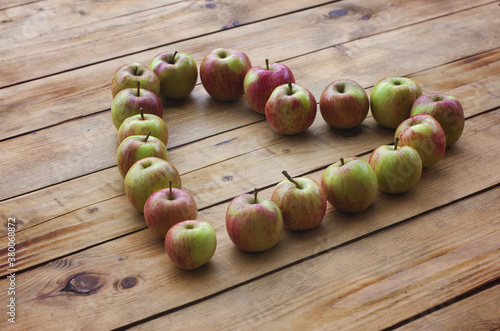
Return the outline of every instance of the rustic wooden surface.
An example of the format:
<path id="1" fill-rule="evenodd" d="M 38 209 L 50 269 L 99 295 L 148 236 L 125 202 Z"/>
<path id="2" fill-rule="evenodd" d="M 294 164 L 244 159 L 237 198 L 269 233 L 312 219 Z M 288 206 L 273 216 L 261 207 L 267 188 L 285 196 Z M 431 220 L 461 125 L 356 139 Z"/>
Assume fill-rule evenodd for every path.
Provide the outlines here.
<path id="1" fill-rule="evenodd" d="M 0 239 L 0 275 L 1 329 L 25 330 L 190 329 L 313 329 L 494 330 L 500 328 L 500 170 L 500 1 L 388 1 L 378 0 L 322 1 L 200 0 L 194 1 L 97 1 L 17 0 L 0 2 L 0 149 L 0 213 L 4 230 Z M 169 128 L 169 157 L 182 175 L 183 187 L 194 195 L 200 208 L 199 218 L 213 224 L 219 245 L 213 258 L 205 267 L 186 273 L 170 263 L 161 242 L 148 230 L 143 217 L 129 205 L 116 164 L 117 133 L 110 116 L 112 75 L 119 66 L 133 61 L 148 64 L 155 55 L 168 49 L 191 53 L 199 65 L 204 55 L 216 47 L 231 47 L 246 52 L 254 65 L 262 65 L 265 58 L 289 65 L 298 83 L 309 89 L 318 100 L 322 91 L 333 79 L 350 78 L 361 84 L 369 94 L 376 81 L 387 76 L 407 76 L 417 81 L 425 92 L 441 91 L 456 96 L 464 106 L 466 121 L 464 134 L 437 165 L 425 170 L 416 188 L 402 195 L 378 194 L 373 206 L 359 215 L 345 215 L 329 206 L 324 222 L 314 230 L 303 232 L 284 231 L 277 246 L 265 253 L 249 254 L 239 251 L 228 238 L 223 220 L 229 200 L 239 194 L 262 188 L 261 198 L 269 198 L 284 169 L 293 175 L 319 179 L 323 170 L 342 156 L 359 156 L 366 159 L 375 147 L 393 142 L 393 131 L 380 128 L 370 115 L 359 128 L 343 131 L 330 129 L 320 116 L 305 133 L 287 138 L 272 132 L 263 116 L 251 111 L 244 98 L 231 103 L 212 101 L 200 83 L 185 101 L 164 101 L 164 118 Z M 16 324 L 6 321 L 9 281 L 7 221 L 16 218 Z"/>

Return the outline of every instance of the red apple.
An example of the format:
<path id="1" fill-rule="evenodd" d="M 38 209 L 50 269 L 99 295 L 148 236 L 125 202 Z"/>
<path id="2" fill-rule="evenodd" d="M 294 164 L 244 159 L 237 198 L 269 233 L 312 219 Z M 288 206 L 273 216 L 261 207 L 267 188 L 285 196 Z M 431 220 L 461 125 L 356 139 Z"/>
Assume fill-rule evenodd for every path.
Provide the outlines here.
<path id="1" fill-rule="evenodd" d="M 176 224 L 168 231 L 165 237 L 165 249 L 171 261 L 180 268 L 186 270 L 191 270 L 196 269 L 207 263 L 213 256 L 215 252 L 217 244 L 216 236 L 215 232 L 210 224 L 204 221 L 194 220 L 187 220 Z"/>
<path id="2" fill-rule="evenodd" d="M 239 249 L 249 252 L 257 252 L 267 250 L 275 246 L 279 239 L 283 228 L 283 219 L 282 214 L 279 208 L 274 202 L 257 198 L 258 189 L 255 189 L 254 194 L 242 194 L 234 198 L 230 203 L 226 212 L 226 229 L 231 240 Z"/>
<path id="3" fill-rule="evenodd" d="M 394 146 L 384 145 L 377 148 L 372 152 L 369 158 L 369 163 L 377 176 L 378 186 L 381 191 L 388 193 L 402 193 L 407 191 L 414 187 L 419 181 L 422 171 L 422 163 L 419 154 L 413 147 L 407 146 L 398 147 L 399 138 L 396 138 Z"/>
<path id="4" fill-rule="evenodd" d="M 140 110 L 140 114 L 131 116 L 125 119 L 120 126 L 118 130 L 118 142 L 120 143 L 126 138 L 133 135 L 145 135 L 150 131 L 151 136 L 155 137 L 161 140 L 164 144 L 166 146 L 168 142 L 169 133 L 168 128 L 164 120 L 156 115 L 150 114 L 144 114 L 142 107 Z"/>
<path id="5" fill-rule="evenodd" d="M 237 50 L 226 48 L 217 48 L 204 57 L 200 65 L 200 77 L 203 85 L 208 94 L 215 99 L 225 101 L 235 100 L 244 95 L 243 81 L 247 72 L 252 66 L 250 60 L 247 55 Z"/>
<path id="6" fill-rule="evenodd" d="M 289 135 L 301 133 L 311 126 L 315 119 L 317 108 L 316 100 L 311 92 L 302 86 L 290 82 L 279 86 L 274 90 L 266 104 L 265 113 L 267 120 L 272 129 L 278 133 L 285 135 Z"/>
<path id="7" fill-rule="evenodd" d="M 419 114 L 426 114 L 435 118 L 440 123 L 446 137 L 446 146 L 449 147 L 458 141 L 463 131 L 465 122 L 464 113 L 461 103 L 455 97 L 441 93 L 427 93 L 418 98 L 414 103 L 411 110 L 411 116 Z"/>
<path id="8" fill-rule="evenodd" d="M 179 173 L 175 167 L 167 161 L 163 159 L 154 157 L 147 157 L 134 163 L 127 173 L 124 183 L 126 195 L 129 201 L 139 212 L 143 213 L 145 203 L 151 194 L 159 190 L 169 187 L 171 181 L 173 187 L 181 189 L 181 178 Z"/>
<path id="9" fill-rule="evenodd" d="M 277 86 L 290 82 L 295 83 L 295 79 L 291 70 L 286 65 L 278 63 L 269 64 L 269 60 L 265 59 L 266 67 L 256 66 L 250 69 L 246 74 L 244 81 L 244 93 L 249 106 L 258 113 L 265 114 L 265 106 L 267 101 L 274 90 Z"/>
<path id="10" fill-rule="evenodd" d="M 363 211 L 372 204 L 376 196 L 378 189 L 377 177 L 370 165 L 365 160 L 355 157 L 350 158 L 341 158 L 339 162 L 334 163 L 325 169 L 321 178 L 321 184 L 326 194 L 328 202 L 334 206 L 337 210 L 348 213 L 358 213 Z"/>
<path id="11" fill-rule="evenodd" d="M 147 67 L 140 63 L 132 63 L 124 65 L 117 69 L 113 77 L 111 85 L 112 96 L 113 98 L 122 90 L 128 88 L 134 88 L 137 86 L 137 82 L 140 82 L 142 88 L 150 91 L 154 93 L 158 96 L 160 95 L 160 81 L 156 74 Z"/>
<path id="12" fill-rule="evenodd" d="M 446 148 L 446 138 L 443 130 L 439 122 L 429 115 L 415 115 L 404 121 L 399 125 L 395 133 L 395 138 L 399 136 L 399 146 L 411 146 L 417 151 L 422 161 L 422 167 L 425 168 L 433 165 L 443 158 Z"/>
<path id="13" fill-rule="evenodd" d="M 319 225 L 325 216 L 327 205 L 326 195 L 320 185 L 312 179 L 304 177 L 294 179 L 285 171 L 282 172 L 287 179 L 280 182 L 274 189 L 271 197 L 271 201 L 277 204 L 283 216 L 284 227 L 291 230 L 302 230 L 311 229 Z"/>
<path id="14" fill-rule="evenodd" d="M 151 231 L 158 236 L 164 238 L 169 229 L 174 225 L 185 220 L 195 220 L 198 214 L 197 203 L 190 193 L 181 189 L 171 188 L 171 181 L 169 189 L 162 189 L 157 191 L 150 195 L 145 204 L 144 209 L 144 216 L 147 224 Z"/>
<path id="15" fill-rule="evenodd" d="M 357 83 L 351 80 L 338 80 L 329 84 L 322 93 L 320 99 L 319 104 L 321 115 L 328 125 L 334 128 L 343 129 L 348 129 L 353 128 L 361 124 L 367 116 L 369 108 L 369 99 L 364 89 Z"/>
<path id="16" fill-rule="evenodd" d="M 140 109 L 142 108 L 144 113 L 153 114 L 163 118 L 163 108 L 161 100 L 157 95 L 150 91 L 140 88 L 140 82 L 137 82 L 137 88 L 128 88 L 121 91 L 117 94 L 112 103 L 111 112 L 112 120 L 117 130 L 124 120 L 129 117 L 140 113 Z"/>
<path id="17" fill-rule="evenodd" d="M 198 70 L 196 62 L 189 54 L 175 51 L 175 52 L 167 51 L 159 54 L 154 57 L 150 65 L 150 69 L 158 76 L 161 84 L 161 94 L 162 98 L 180 99 L 187 97 L 193 90 L 196 84 L 198 75 Z"/>

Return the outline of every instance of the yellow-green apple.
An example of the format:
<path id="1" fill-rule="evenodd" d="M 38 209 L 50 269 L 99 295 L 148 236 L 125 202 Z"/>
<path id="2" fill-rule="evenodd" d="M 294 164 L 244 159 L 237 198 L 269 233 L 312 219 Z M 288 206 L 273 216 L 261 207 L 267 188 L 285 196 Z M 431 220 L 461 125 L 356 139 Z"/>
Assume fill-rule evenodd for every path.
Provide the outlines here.
<path id="1" fill-rule="evenodd" d="M 157 157 L 168 161 L 168 154 L 167 149 L 163 142 L 157 138 L 150 136 L 150 131 L 145 135 L 136 135 L 128 137 L 121 142 L 117 150 L 117 164 L 119 171 L 124 179 L 131 166 L 138 160 L 148 157 Z"/>
<path id="2" fill-rule="evenodd" d="M 327 202 L 325 194 L 319 183 L 312 179 L 305 177 L 293 178 L 285 171 L 282 172 L 287 179 L 280 182 L 274 189 L 271 196 L 271 201 L 277 204 L 282 214 L 284 227 L 291 230 L 302 230 L 311 229 L 319 225 L 322 221 L 325 215 L 327 206 Z"/>
<path id="3" fill-rule="evenodd" d="M 203 59 L 200 65 L 200 77 L 203 85 L 208 94 L 217 100 L 228 101 L 235 100 L 244 95 L 244 91 L 243 84 L 246 73 L 252 67 L 251 62 L 247 55 L 240 51 L 228 48 L 217 48 L 206 55 Z"/>
<path id="4" fill-rule="evenodd" d="M 418 98 L 414 103 L 411 110 L 411 116 L 419 114 L 425 114 L 430 115 L 436 119 L 441 125 L 446 137 L 446 146 L 449 147 L 458 141 L 463 131 L 465 122 L 463 107 L 457 98 L 443 93 L 427 93 Z"/>
<path id="5" fill-rule="evenodd" d="M 182 184 L 180 175 L 176 168 L 170 163 L 163 159 L 155 157 L 148 157 L 136 161 L 128 171 L 124 181 L 125 192 L 129 201 L 139 212 L 143 213 L 145 203 L 151 194 L 159 190 L 169 187 L 170 180 L 172 183 L 172 187 L 180 189 Z"/>
<path id="6" fill-rule="evenodd" d="M 185 53 L 174 51 L 175 52 L 167 51 L 155 56 L 150 64 L 150 68 L 159 78 L 161 85 L 161 94 L 162 98 L 180 99 L 187 97 L 193 90 L 196 84 L 198 75 L 198 70 L 196 62 L 191 55 Z"/>
<path id="7" fill-rule="evenodd" d="M 278 133 L 285 135 L 289 135 L 301 133 L 311 126 L 315 118 L 317 110 L 316 100 L 311 92 L 302 86 L 289 82 L 288 84 L 284 84 L 277 87 L 273 91 L 266 104 L 265 113 L 267 121 L 272 129 Z"/>
<path id="8" fill-rule="evenodd" d="M 140 113 L 140 109 L 142 108 L 144 113 L 153 114 L 163 118 L 163 108 L 161 100 L 155 93 L 141 88 L 140 86 L 140 82 L 137 82 L 137 88 L 128 88 L 120 91 L 113 100 L 111 110 L 111 114 L 114 125 L 118 129 L 124 120 L 129 117 Z"/>
<path id="9" fill-rule="evenodd" d="M 118 130 L 118 142 L 120 143 L 126 138 L 133 135 L 145 135 L 150 131 L 150 135 L 159 139 L 163 142 L 165 146 L 167 145 L 169 136 L 168 128 L 164 120 L 156 115 L 150 114 L 144 114 L 142 107 L 140 110 L 140 114 L 134 115 L 125 119 L 120 126 Z"/>
<path id="10" fill-rule="evenodd" d="M 413 102 L 423 93 L 418 84 L 409 78 L 401 77 L 391 77 L 383 79 L 376 83 L 371 93 L 370 100 L 371 110 L 374 120 L 380 125 L 387 128 L 394 129 L 404 120 L 409 118 Z"/>
<path id="11" fill-rule="evenodd" d="M 413 147 L 407 146 L 398 147 L 399 138 L 396 138 L 394 146 L 384 145 L 377 147 L 371 154 L 368 161 L 377 176 L 378 186 L 381 191 L 388 193 L 402 193 L 407 191 L 414 187 L 418 182 L 421 176 L 422 170 L 422 163 L 419 154 Z"/>
<path id="12" fill-rule="evenodd" d="M 246 100 L 251 108 L 258 113 L 265 114 L 265 107 L 266 103 L 274 89 L 280 85 L 290 82 L 295 83 L 295 79 L 291 70 L 286 65 L 279 63 L 275 63 L 269 64 L 269 60 L 267 58 L 265 61 L 266 66 L 264 68 L 260 66 L 256 66 L 250 69 L 246 74 L 244 81 L 244 92 Z"/>
<path id="13" fill-rule="evenodd" d="M 344 80 L 338 80 L 331 83 L 325 88 L 320 97 L 319 105 L 321 115 L 328 125 L 334 128 L 343 129 L 348 129 L 353 128 L 361 124 L 367 116 L 369 108 L 369 99 L 364 89 L 357 83 L 351 80 L 346 79 Z"/>
<path id="14" fill-rule="evenodd" d="M 188 192 L 182 189 L 172 188 L 170 181 L 168 189 L 162 189 L 155 192 L 147 199 L 144 208 L 144 215 L 146 223 L 151 231 L 158 236 L 164 238 L 169 229 L 174 225 L 185 220 L 195 220 L 198 214 L 197 203 L 193 196 Z"/>
<path id="15" fill-rule="evenodd" d="M 198 268 L 210 261 L 214 254 L 217 246 L 216 234 L 212 227 L 208 222 L 199 220 L 186 220 L 172 226 L 165 236 L 165 249 L 171 261 L 180 268 L 186 270 L 193 270 Z"/>
<path id="16" fill-rule="evenodd" d="M 231 240 L 239 249 L 249 252 L 258 252 L 267 250 L 275 246 L 278 242 L 284 226 L 282 214 L 279 208 L 274 202 L 257 198 L 258 189 L 255 189 L 254 194 L 242 194 L 234 198 L 230 203 L 226 212 L 225 222 L 227 232 Z"/>
<path id="17" fill-rule="evenodd" d="M 421 114 L 410 117 L 400 124 L 396 130 L 395 137 L 399 137 L 399 146 L 411 146 L 417 151 L 421 159 L 423 168 L 429 167 L 433 165 L 443 158 L 446 148 L 446 138 L 443 130 L 439 122 L 430 115 Z"/>
<path id="18" fill-rule="evenodd" d="M 354 157 L 348 158 L 340 158 L 340 161 L 330 165 L 323 171 L 321 179 L 321 185 L 326 195 L 328 202 L 340 211 L 348 213 L 358 213 L 363 211 L 369 207 L 373 202 L 378 191 L 377 177 L 371 166 L 365 160 Z"/>
<path id="19" fill-rule="evenodd" d="M 142 88 L 150 91 L 154 93 L 158 96 L 160 95 L 160 80 L 154 72 L 144 65 L 140 63 L 131 63 L 122 66 L 116 70 L 112 80 L 111 87 L 112 95 L 113 99 L 121 90 L 128 88 L 134 88 L 137 86 L 137 82 L 140 82 Z"/>

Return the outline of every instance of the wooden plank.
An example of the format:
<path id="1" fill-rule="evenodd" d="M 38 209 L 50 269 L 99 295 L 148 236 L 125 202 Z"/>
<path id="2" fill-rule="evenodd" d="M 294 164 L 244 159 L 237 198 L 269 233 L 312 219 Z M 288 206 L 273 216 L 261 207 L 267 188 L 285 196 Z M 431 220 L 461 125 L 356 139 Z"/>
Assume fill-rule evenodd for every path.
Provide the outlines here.
<path id="1" fill-rule="evenodd" d="M 312 259 L 307 260 L 284 270 L 229 291 L 208 300 L 144 324 L 135 329 L 148 330 L 166 328 L 178 330 L 192 330 L 200 321 L 214 329 L 262 329 L 266 330 L 289 329 L 362 330 L 368 325 L 373 329 L 380 330 L 441 303 L 500 276 L 500 230 L 496 202 L 500 197 L 500 187 L 485 193 L 416 218 L 409 222 Z M 464 323 L 454 325 L 464 327 Z M 498 294 L 495 299 L 498 304 Z"/>
<path id="2" fill-rule="evenodd" d="M 0 191 L 0 200 L 14 195 L 26 193 L 31 189 L 37 189 L 106 168 L 115 165 L 116 131 L 110 126 L 109 113 L 101 113 L 75 122 L 71 121 L 36 133 L 36 135 L 25 135 L 2 143 L 4 150 L 20 150 L 29 159 L 36 159 L 33 154 L 42 155 L 49 153 L 64 141 L 67 145 L 61 148 L 60 159 L 50 158 L 35 164 L 24 162 L 8 153 L 0 155 L 0 162 L 10 169 L 24 170 L 29 164 L 29 170 L 23 173 L 34 173 L 33 177 L 25 177 L 18 179 L 14 176 L 0 175 L 0 181 L 7 183 Z M 201 127 L 208 128 L 208 131 L 200 130 L 193 132 L 192 127 L 199 127 L 194 122 L 186 121 L 182 116 L 172 117 L 188 126 L 177 125 L 175 121 L 167 121 L 172 128 L 172 139 L 168 141 L 170 147 L 205 137 L 210 134 L 234 127 L 234 123 L 245 124 L 239 122 L 240 116 L 259 116 L 248 109 L 238 109 L 247 102 L 242 99 L 235 103 L 224 103 L 222 107 L 226 107 L 227 113 L 220 112 L 216 109 L 221 104 L 215 101 L 203 102 L 208 96 L 199 92 L 203 97 L 194 101 L 202 107 L 209 108 L 205 117 L 192 113 L 191 115 L 204 123 Z M 440 60 L 451 60 L 452 54 L 461 59 L 466 54 L 463 47 L 454 45 L 455 39 L 431 37 L 427 46 L 434 46 L 440 49 L 446 49 L 447 53 L 436 52 L 436 54 L 427 58 L 421 57 L 412 61 L 410 67 L 407 59 L 400 57 L 385 57 L 374 54 L 373 58 L 378 58 L 375 68 L 384 68 L 385 74 L 398 73 L 402 75 L 416 71 L 424 70 L 431 60 L 437 65 Z M 443 28 L 461 20 L 462 12 L 451 16 L 394 31 L 355 41 L 348 46 L 354 49 L 366 48 L 371 45 L 384 53 L 383 46 L 389 47 L 394 39 L 411 40 L 415 42 L 436 29 L 441 24 Z M 345 53 L 329 49 L 301 58 L 304 64 L 308 63 L 308 56 L 318 60 L 318 72 L 329 72 L 337 70 L 331 63 L 343 63 L 339 67 L 348 71 L 350 65 L 356 65 L 356 60 L 344 59 Z M 461 35 L 474 35 L 484 22 L 484 16 L 490 12 L 489 6 L 483 6 L 466 12 L 469 21 L 477 23 L 473 28 L 463 30 Z M 367 66 L 354 78 L 364 85 L 374 84 L 378 79 L 375 75 L 385 76 L 381 70 Z M 308 74 L 302 84 L 309 86 L 315 95 L 319 95 L 321 91 L 331 80 L 330 76 L 314 77 Z M 493 44 L 495 39 L 484 35 L 485 40 L 473 37 L 477 44 L 465 50 L 478 52 L 483 46 L 487 48 Z M 77 161 L 93 157 L 92 149 L 99 150 L 99 158 L 92 164 L 84 163 L 81 167 Z M 300 73 L 298 59 L 293 59 L 291 65 Z M 36 145 L 35 149 L 26 153 L 23 146 L 31 146 Z M 57 169 L 58 173 L 51 173 L 50 169 Z M 182 109 L 177 109 L 173 112 L 182 113 Z M 360 59 L 369 55 L 359 54 Z M 448 47 L 437 47 L 444 44 Z M 54 140 L 55 135 L 60 139 Z M 91 129 L 96 133 L 89 133 Z M 177 131 L 181 136 L 176 136 Z"/>
<path id="3" fill-rule="evenodd" d="M 0 56 L 4 64 L 0 70 L 0 86 L 6 86 L 110 59 L 119 57 L 175 42 L 258 21 L 324 3 L 320 0 L 280 1 L 265 1 L 261 0 L 239 1 L 226 2 L 216 1 L 207 6 L 206 1 L 184 1 L 157 8 L 152 8 L 129 15 L 118 16 L 109 19 L 58 31 L 35 38 L 19 40 L 15 43 L 9 43 L 9 47 L 0 47 Z M 20 69 L 15 71 L 2 69 L 12 65 Z"/>
<path id="4" fill-rule="evenodd" d="M 449 151 L 436 167 L 424 172 L 421 182 L 415 189 L 403 195 L 379 194 L 371 207 L 363 213 L 356 215 L 346 215 L 329 208 L 324 222 L 316 230 L 300 233 L 286 231 L 276 247 L 264 254 L 247 254 L 240 251 L 231 243 L 224 229 L 224 215 L 228 204 L 221 204 L 200 212 L 199 218 L 212 223 L 217 235 L 218 247 L 213 259 L 207 266 L 193 273 L 183 272 L 168 261 L 162 242 L 146 229 L 61 258 L 22 273 L 19 278 L 19 305 L 32 318 L 21 321 L 22 326 L 28 328 L 36 321 L 45 321 L 48 327 L 57 323 L 61 327 L 112 328 L 181 306 L 250 280 L 307 257 L 392 225 L 408 218 L 441 206 L 499 183 L 499 174 L 495 170 L 497 166 L 498 152 L 494 147 L 498 145 L 500 121 L 500 112 L 492 112 L 472 118 L 468 123 L 466 134 L 457 146 Z M 71 246 L 78 247 L 84 238 L 60 222 L 60 228 L 66 239 L 49 241 L 37 240 L 34 232 L 31 244 L 26 237 L 25 246 L 20 248 L 18 268 L 26 268 L 30 263 L 29 259 L 53 254 L 57 257 L 70 252 Z M 110 215 L 87 222 L 88 234 L 99 223 L 99 232 L 115 231 L 120 221 L 133 216 L 125 210 L 123 215 L 113 214 L 114 207 L 109 210 L 97 209 L 95 215 Z M 98 285 L 84 295 L 68 292 L 67 283 L 78 275 L 89 276 L 88 281 Z M 457 222 L 465 233 L 470 231 L 469 227 L 479 230 L 468 234 L 472 241 L 479 232 L 483 234 L 494 227 L 483 226 L 481 222 L 490 220 L 482 217 L 479 223 Z M 463 167 L 470 159 L 483 159 L 472 167 Z M 154 298 L 147 306 L 141 302 L 140 297 Z M 271 188 L 262 192 L 262 197 L 269 199 Z M 322 172 L 316 172 L 310 176 L 318 180 Z M 108 229 L 104 228 L 107 220 L 114 222 Z M 137 216 L 134 222 L 143 224 L 143 220 Z M 123 288 L 121 284 L 136 284 L 129 288 Z M 0 300 L 4 300 L 6 293 L 0 292 Z M 0 286 L 5 286 L 6 279 L 1 279 Z M 71 312 L 73 319 L 64 318 Z M 58 226 L 53 223 L 52 230 Z M 475 208 L 463 208 L 470 211 Z"/>
<path id="5" fill-rule="evenodd" d="M 421 318 L 416 319 L 397 329 L 401 331 L 420 330 L 440 330 L 444 331 L 465 330 L 494 330 L 500 328 L 500 286 L 496 285 L 473 296 L 457 302 L 453 302 L 450 306 L 444 307 L 436 307 L 434 312 Z"/>
<path id="6" fill-rule="evenodd" d="M 230 29 L 216 34 L 168 45 L 169 49 L 176 48 L 192 54 L 200 62 L 205 53 L 217 45 L 227 45 L 245 50 L 255 64 L 263 63 L 268 54 L 273 54 L 273 61 L 281 61 L 332 45 L 349 41 L 354 33 L 358 37 L 363 37 L 448 13 L 452 10 L 462 10 L 472 5 L 467 1 L 447 2 L 436 2 L 420 5 L 420 1 L 406 2 L 394 7 L 385 7 L 387 2 L 361 1 L 353 2 L 347 15 L 332 19 L 328 14 L 344 9 L 345 3 L 340 2 L 266 21 L 256 25 L 243 26 L 236 29 Z M 166 46 L 117 59 L 14 86 L 0 90 L 0 113 L 3 120 L 0 124 L 0 139 L 4 139 L 107 109 L 112 105 L 109 86 L 114 71 L 124 63 L 136 62 L 149 63 L 156 54 L 166 49 Z M 219 103 L 207 103 L 205 90 L 197 91 L 193 96 L 184 102 L 164 105 L 168 114 L 174 109 L 182 109 L 176 116 L 182 113 L 187 119 L 196 120 L 200 112 L 211 110 L 209 114 L 222 114 Z M 222 116 L 238 112 L 240 126 L 257 120 L 241 109 L 249 109 L 245 101 Z M 368 20 L 360 20 L 363 8 L 371 7 L 377 8 L 377 14 Z M 306 30 L 298 35 L 293 35 L 296 24 L 309 26 Z M 179 122 L 167 114 L 165 120 L 179 126 Z M 280 34 L 269 34 L 270 30 L 290 33 L 285 38 Z M 498 66 L 500 62 L 494 59 L 490 60 L 492 66 Z M 334 34 L 322 33 L 326 30 L 335 30 Z M 391 68 L 385 62 L 376 65 Z M 367 27 L 360 30 L 360 24 Z M 199 120 L 192 125 L 199 126 Z M 409 18 L 406 13 L 414 13 Z M 215 125 L 210 122 L 209 127 Z M 308 64 L 304 67 L 310 68 Z M 302 80 L 305 85 L 307 81 Z M 248 118 L 242 115 L 247 114 Z"/>

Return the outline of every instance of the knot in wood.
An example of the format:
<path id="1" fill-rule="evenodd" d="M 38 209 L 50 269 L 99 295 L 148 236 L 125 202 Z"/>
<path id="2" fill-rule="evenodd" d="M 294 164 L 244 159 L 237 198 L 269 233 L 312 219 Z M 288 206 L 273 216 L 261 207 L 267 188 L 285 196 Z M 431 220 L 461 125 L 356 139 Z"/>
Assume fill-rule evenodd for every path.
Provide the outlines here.
<path id="1" fill-rule="evenodd" d="M 60 292 L 72 292 L 76 294 L 83 295 L 89 295 L 95 293 L 101 289 L 104 283 L 104 279 L 100 275 L 92 273 L 83 272 L 75 275 L 69 278 L 67 282 L 65 287 Z"/>

